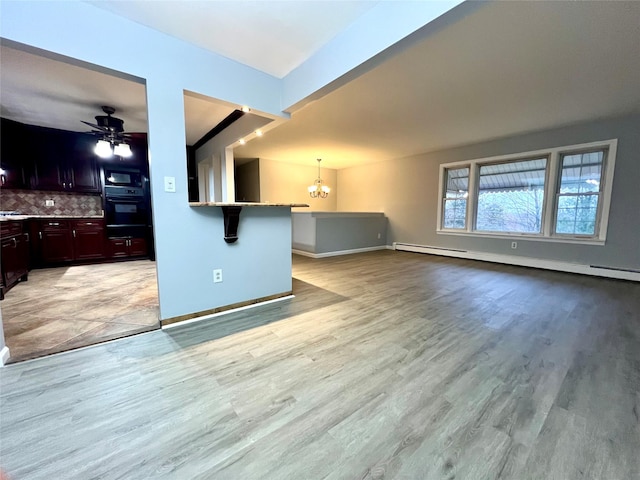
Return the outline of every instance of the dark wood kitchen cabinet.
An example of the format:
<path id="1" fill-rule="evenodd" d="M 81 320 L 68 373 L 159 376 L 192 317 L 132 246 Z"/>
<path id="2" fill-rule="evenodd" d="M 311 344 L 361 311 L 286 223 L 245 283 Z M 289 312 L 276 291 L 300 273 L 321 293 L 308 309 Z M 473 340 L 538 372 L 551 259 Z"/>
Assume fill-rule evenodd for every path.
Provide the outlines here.
<path id="1" fill-rule="evenodd" d="M 68 220 L 41 220 L 39 224 L 39 232 L 38 237 L 39 249 L 39 259 L 44 264 L 54 264 L 74 261 L 73 240 L 70 225 Z"/>
<path id="2" fill-rule="evenodd" d="M 54 220 L 38 220 L 37 257 L 41 265 L 65 263 L 76 261 L 97 260 L 105 258 L 106 242 L 104 220 L 100 219 L 58 219 Z"/>
<path id="3" fill-rule="evenodd" d="M 105 241 L 104 220 L 74 220 L 72 224 L 72 231 L 74 251 L 74 259 L 79 260 L 100 259 L 105 257 Z"/>
<path id="4" fill-rule="evenodd" d="M 148 255 L 148 248 L 146 240 L 143 238 L 129 237 L 117 237 L 115 238 L 109 238 L 109 250 L 111 258 L 123 258 L 144 256 Z"/>
<path id="5" fill-rule="evenodd" d="M 2 137 L 0 143 L 0 188 L 18 189 L 22 189 L 27 187 L 26 177 L 21 155 L 21 145 L 24 145 L 24 125 L 10 120 L 2 119 L 0 126 L 0 130 Z"/>
<path id="6" fill-rule="evenodd" d="M 93 152 L 94 138 L 88 135 L 40 127 L 28 126 L 28 135 L 31 146 L 28 152 L 27 166 L 29 171 L 31 188 L 38 190 L 80 192 L 100 192 L 99 170 L 96 157 Z"/>
<path id="7" fill-rule="evenodd" d="M 1 263 L 0 292 L 0 299 L 4 299 L 4 294 L 11 288 L 20 281 L 26 281 L 28 278 L 29 254 L 29 233 L 24 231 L 24 221 L 4 221 L 0 223 L 0 259 Z"/>

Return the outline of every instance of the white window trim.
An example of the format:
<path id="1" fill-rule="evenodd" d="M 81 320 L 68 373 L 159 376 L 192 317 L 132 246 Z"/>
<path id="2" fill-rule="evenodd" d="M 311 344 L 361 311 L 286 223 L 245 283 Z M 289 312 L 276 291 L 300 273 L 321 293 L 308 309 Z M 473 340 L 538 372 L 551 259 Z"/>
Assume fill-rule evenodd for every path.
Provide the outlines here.
<path id="1" fill-rule="evenodd" d="M 606 240 L 617 149 L 617 139 L 558 147 L 498 156 L 440 164 L 439 173 L 438 207 L 436 233 L 441 234 L 477 237 L 510 239 L 517 238 L 539 241 L 599 245 L 603 245 Z M 475 230 L 475 221 L 477 206 L 477 173 L 480 164 L 496 163 L 521 160 L 534 157 L 547 157 L 547 163 L 543 212 L 542 211 L 543 225 L 541 234 L 497 232 L 484 232 Z M 581 150 L 594 150 L 603 149 L 607 150 L 602 178 L 603 186 L 599 216 L 599 228 L 594 236 L 555 234 L 554 222 L 556 211 L 556 195 L 560 157 L 564 154 L 574 153 Z M 464 168 L 469 167 L 469 183 L 467 203 L 466 229 L 451 229 L 443 228 L 443 198 L 446 179 L 446 169 Z"/>

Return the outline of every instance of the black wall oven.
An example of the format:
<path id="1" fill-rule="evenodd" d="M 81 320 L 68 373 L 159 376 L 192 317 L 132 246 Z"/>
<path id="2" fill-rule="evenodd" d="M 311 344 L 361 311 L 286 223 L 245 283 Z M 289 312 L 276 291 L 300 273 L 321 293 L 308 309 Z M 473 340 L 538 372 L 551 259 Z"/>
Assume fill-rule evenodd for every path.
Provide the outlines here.
<path id="1" fill-rule="evenodd" d="M 146 178 L 140 169 L 136 168 L 116 165 L 104 165 L 104 205 L 106 225 L 109 233 L 115 236 L 123 234 L 122 229 L 133 227 L 148 227 L 150 223 L 150 204 Z"/>
<path id="2" fill-rule="evenodd" d="M 104 213 L 108 238 L 142 238 L 146 240 L 148 246 L 149 256 L 151 260 L 155 259 L 149 185 L 149 181 L 146 175 L 140 168 L 118 165 L 104 165 L 102 172 L 104 183 Z"/>
<path id="3" fill-rule="evenodd" d="M 141 189 L 125 189 L 115 192 L 118 194 L 105 194 L 105 218 L 107 227 L 118 227 L 147 226 L 149 223 L 149 215 L 148 202 Z"/>

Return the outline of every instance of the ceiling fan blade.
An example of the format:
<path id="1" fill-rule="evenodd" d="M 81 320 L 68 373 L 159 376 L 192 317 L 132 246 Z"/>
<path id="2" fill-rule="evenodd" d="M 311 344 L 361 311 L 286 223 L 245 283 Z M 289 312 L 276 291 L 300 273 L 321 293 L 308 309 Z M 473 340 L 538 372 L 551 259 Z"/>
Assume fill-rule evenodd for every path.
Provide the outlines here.
<path id="1" fill-rule="evenodd" d="M 107 128 L 100 126 L 99 125 L 84 121 L 81 120 L 81 122 L 87 125 L 100 131 L 101 132 L 108 133 L 109 131 Z"/>

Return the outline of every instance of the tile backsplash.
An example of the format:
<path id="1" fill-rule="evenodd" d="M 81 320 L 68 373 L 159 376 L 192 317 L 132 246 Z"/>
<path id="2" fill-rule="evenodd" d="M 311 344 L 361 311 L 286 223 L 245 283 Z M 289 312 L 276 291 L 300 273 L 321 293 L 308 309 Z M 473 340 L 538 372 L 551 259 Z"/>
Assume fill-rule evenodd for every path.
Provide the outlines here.
<path id="1" fill-rule="evenodd" d="M 0 191 L 0 210 L 5 211 L 16 211 L 26 215 L 58 215 L 81 216 L 91 216 L 102 215 L 102 197 L 98 194 L 85 194 L 39 191 L 15 190 L 3 190 Z M 46 206 L 46 200 L 53 200 L 54 206 Z"/>

